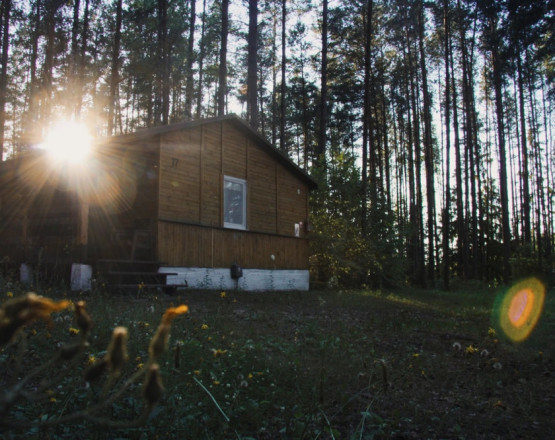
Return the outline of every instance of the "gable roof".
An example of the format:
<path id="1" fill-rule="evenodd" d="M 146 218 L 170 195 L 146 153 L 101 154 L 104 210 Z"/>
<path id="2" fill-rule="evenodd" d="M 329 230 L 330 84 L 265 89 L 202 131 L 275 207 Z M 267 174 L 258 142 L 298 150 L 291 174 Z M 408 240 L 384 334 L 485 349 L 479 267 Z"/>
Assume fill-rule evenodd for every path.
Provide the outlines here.
<path id="1" fill-rule="evenodd" d="M 131 133 L 113 136 L 104 140 L 103 144 L 118 143 L 127 144 L 134 141 L 145 139 L 158 135 L 192 128 L 208 124 L 223 122 L 228 122 L 245 134 L 256 141 L 260 145 L 263 150 L 280 163 L 297 177 L 301 179 L 312 190 L 317 189 L 318 185 L 314 179 L 306 172 L 298 166 L 285 154 L 279 150 L 269 142 L 260 134 L 254 130 L 243 120 L 233 113 L 228 115 L 174 123 L 166 125 L 150 128 L 140 129 L 135 132 Z"/>

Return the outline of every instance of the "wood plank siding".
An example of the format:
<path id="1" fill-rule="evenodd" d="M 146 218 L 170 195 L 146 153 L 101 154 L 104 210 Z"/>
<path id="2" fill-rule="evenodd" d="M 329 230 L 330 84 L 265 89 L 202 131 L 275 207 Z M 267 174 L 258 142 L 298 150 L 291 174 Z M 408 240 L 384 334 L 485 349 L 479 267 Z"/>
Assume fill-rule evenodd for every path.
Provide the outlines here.
<path id="1" fill-rule="evenodd" d="M 161 220 L 158 224 L 159 252 L 159 258 L 170 266 L 193 267 L 226 268 L 236 263 L 246 268 L 269 269 L 308 269 L 308 240 L 291 237 L 285 237 L 276 235 L 184 224 Z"/>
<path id="2" fill-rule="evenodd" d="M 185 130 L 160 134 L 160 177 L 158 243 L 158 258 L 170 265 L 193 267 L 227 267 L 234 263 L 253 268 L 306 269 L 308 265 L 308 248 L 302 228 L 300 237 L 295 237 L 295 223 L 306 223 L 308 216 L 308 185 L 268 153 L 256 137 L 251 136 L 231 121 L 224 120 L 193 127 Z M 227 230 L 223 228 L 223 181 L 225 175 L 247 181 L 247 231 Z"/>

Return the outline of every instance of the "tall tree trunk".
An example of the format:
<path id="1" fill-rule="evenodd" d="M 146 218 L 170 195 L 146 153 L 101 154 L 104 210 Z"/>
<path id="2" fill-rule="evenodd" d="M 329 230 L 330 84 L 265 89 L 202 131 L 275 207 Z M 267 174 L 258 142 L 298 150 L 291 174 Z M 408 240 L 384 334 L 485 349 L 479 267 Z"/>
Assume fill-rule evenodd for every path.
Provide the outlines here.
<path id="1" fill-rule="evenodd" d="M 362 168 L 361 172 L 362 176 L 361 186 L 362 200 L 361 227 L 363 236 L 366 236 L 368 228 L 368 181 L 369 159 L 369 149 L 370 139 L 372 135 L 371 126 L 372 115 L 371 112 L 371 64 L 372 60 L 371 53 L 373 35 L 372 30 L 373 0 L 367 0 L 365 7 L 364 22 L 365 26 L 364 41 L 364 86 L 363 109 L 362 153 Z M 369 172 L 374 173 L 373 166 Z M 375 202 L 375 199 L 371 201 Z"/>
<path id="2" fill-rule="evenodd" d="M 525 243 L 530 244 L 531 242 L 530 200 L 529 177 L 528 152 L 527 143 L 525 114 L 524 91 L 524 82 L 522 69 L 521 54 L 517 52 L 517 70 L 518 92 L 519 103 L 521 158 L 521 171 L 520 175 L 522 190 L 522 206 L 523 228 L 523 238 Z"/>
<path id="3" fill-rule="evenodd" d="M 38 111 L 40 98 L 39 93 L 39 82 L 37 78 L 38 43 L 41 33 L 41 24 L 42 20 L 41 9 L 41 0 L 36 0 L 35 9 L 31 12 L 32 24 L 30 60 L 30 71 L 29 92 L 28 96 L 29 104 L 24 116 L 24 124 L 23 128 L 26 135 L 25 143 L 27 144 L 36 142 L 40 131 L 37 123 L 38 117 Z"/>
<path id="4" fill-rule="evenodd" d="M 112 135 L 114 132 L 114 111 L 118 95 L 117 91 L 119 82 L 119 67 L 120 51 L 121 37 L 122 15 L 122 0 L 117 0 L 116 7 L 116 20 L 114 34 L 114 43 L 112 53 L 110 83 L 109 101 L 108 118 L 108 135 Z"/>
<path id="5" fill-rule="evenodd" d="M 428 254 L 428 278 L 432 281 L 435 277 L 434 251 L 435 215 L 435 201 L 434 178 L 434 153 L 432 135 L 431 106 L 431 101 L 428 87 L 426 63 L 424 45 L 424 19 L 423 0 L 421 0 L 419 14 L 419 39 L 420 65 L 422 80 L 423 108 L 424 128 L 424 153 L 426 176 L 427 216 Z"/>
<path id="6" fill-rule="evenodd" d="M 277 75 L 278 73 L 277 58 L 277 28 L 278 20 L 277 11 L 274 9 L 272 19 L 272 45 L 271 56 L 272 82 L 271 105 L 271 119 L 270 123 L 271 139 L 272 145 L 277 145 L 278 130 L 280 126 L 279 121 L 278 91 Z"/>
<path id="7" fill-rule="evenodd" d="M 543 174 L 542 162 L 541 158 L 545 156 L 545 153 L 542 154 L 540 143 L 538 136 L 538 129 L 539 125 L 534 96 L 534 87 L 531 78 L 528 76 L 528 90 L 530 98 L 531 133 L 531 137 L 533 148 L 533 155 L 535 168 L 536 186 L 536 196 L 537 200 L 536 209 L 537 210 L 536 217 L 537 253 L 538 271 L 542 273 L 544 269 L 544 253 L 547 248 L 544 251 L 544 239 L 548 237 L 547 224 L 548 214 L 546 208 L 546 198 L 544 192 L 545 184 Z M 544 230 L 544 235 L 542 238 L 542 222 Z M 526 58 L 528 62 L 527 50 L 526 52 Z"/>
<path id="8" fill-rule="evenodd" d="M 286 69 L 287 65 L 286 50 L 286 44 L 287 40 L 286 35 L 287 9 L 287 0 L 282 0 L 281 17 L 281 73 L 280 96 L 280 100 L 279 123 L 280 123 L 279 138 L 280 150 L 286 153 L 287 149 L 285 137 L 285 132 L 286 108 L 285 104 L 286 94 Z"/>
<path id="9" fill-rule="evenodd" d="M 73 11 L 73 19 L 71 37 L 71 63 L 67 73 L 68 87 L 67 112 L 71 115 L 76 115 L 77 111 L 77 102 L 78 84 L 80 80 L 78 76 L 79 68 L 78 70 L 79 54 L 78 41 L 79 21 L 80 0 L 74 0 Z"/>
<path id="10" fill-rule="evenodd" d="M 509 211 L 508 185 L 506 155 L 503 97 L 502 62 L 499 52 L 499 31 L 497 27 L 498 16 L 488 16 L 488 30 L 491 40 L 491 45 L 490 47 L 495 98 L 495 104 L 497 124 L 498 147 L 499 161 L 499 180 L 501 204 L 502 235 L 503 239 L 503 276 L 505 281 L 509 281 L 511 274 L 510 262 L 511 254 L 511 237 Z"/>
<path id="11" fill-rule="evenodd" d="M 258 103 L 258 89 L 257 85 L 258 79 L 258 0 L 249 0 L 249 19 L 247 69 L 247 109 L 248 121 L 253 129 L 258 130 L 259 126 Z"/>
<path id="12" fill-rule="evenodd" d="M 318 141 L 316 155 L 316 159 L 319 165 L 325 170 L 325 160 L 327 137 L 326 133 L 327 131 L 328 107 L 327 101 L 328 97 L 327 87 L 328 63 L 327 55 L 328 47 L 328 0 L 323 0 L 322 25 L 321 68 L 320 113 L 320 125 L 318 135 Z"/>
<path id="13" fill-rule="evenodd" d="M 385 86 L 385 77 L 384 66 L 382 62 L 379 75 L 379 82 L 381 86 L 382 127 L 383 137 L 384 164 L 385 170 L 385 197 L 386 207 L 389 212 L 391 209 L 391 184 L 390 186 L 391 176 L 390 151 L 388 131 L 389 132 L 388 104 Z"/>
<path id="14" fill-rule="evenodd" d="M 1 9 L 0 20 L 2 35 L 2 50 L 1 59 L 0 82 L 0 162 L 3 161 L 4 153 L 5 131 L 5 127 L 6 113 L 5 109 L 6 105 L 8 76 L 7 69 L 9 50 L 9 33 L 11 6 L 11 0 L 5 0 L 2 4 Z"/>
<path id="15" fill-rule="evenodd" d="M 218 96 L 217 101 L 218 108 L 217 115 L 221 116 L 225 114 L 225 108 L 227 92 L 227 42 L 228 38 L 229 16 L 228 17 L 229 0 L 222 0 L 222 12 L 220 56 L 219 75 Z"/>
<path id="16" fill-rule="evenodd" d="M 155 123 L 167 124 L 169 117 L 169 61 L 168 38 L 167 12 L 168 6 L 168 0 L 158 0 L 158 61 L 156 81 L 156 92 L 155 105 L 156 109 L 155 116 Z"/>
<path id="17" fill-rule="evenodd" d="M 199 71 L 198 88 L 197 99 L 196 118 L 200 118 L 202 114 L 203 86 L 204 88 L 203 80 L 204 68 L 205 46 L 205 42 L 206 16 L 206 0 L 203 0 L 203 8 L 202 17 L 201 34 L 200 41 L 199 60 L 198 67 Z"/>
<path id="18" fill-rule="evenodd" d="M 193 93 L 194 89 L 193 84 L 194 79 L 193 75 L 194 49 L 195 26 L 196 18 L 196 0 L 190 0 L 190 10 L 189 31 L 189 35 L 187 45 L 186 73 L 185 106 L 185 117 L 191 120 L 192 116 Z"/>
<path id="19" fill-rule="evenodd" d="M 450 141 L 451 123 L 451 102 L 450 89 L 451 85 L 450 72 L 450 26 L 449 7 L 448 0 L 444 0 L 443 4 L 444 36 L 445 87 L 445 125 L 446 129 L 445 150 L 445 203 L 443 215 L 443 288 L 449 290 L 450 266 L 450 213 L 451 185 L 450 181 L 451 167 L 451 145 Z"/>
<path id="20" fill-rule="evenodd" d="M 45 6 L 46 12 L 45 20 L 46 38 L 46 43 L 43 67 L 42 72 L 40 96 L 40 117 L 41 127 L 44 128 L 50 121 L 52 101 L 53 75 L 55 45 L 56 33 L 55 35 L 56 18 L 55 20 L 56 13 L 61 4 L 60 0 L 46 2 Z"/>
<path id="21" fill-rule="evenodd" d="M 78 115 L 81 111 L 83 95 L 83 90 L 86 62 L 86 55 L 88 46 L 89 28 L 89 12 L 90 0 L 85 0 L 85 5 L 83 19 L 83 25 L 81 37 L 81 53 L 79 59 L 79 71 L 77 85 L 78 88 L 76 98 L 76 106 L 75 113 Z"/>

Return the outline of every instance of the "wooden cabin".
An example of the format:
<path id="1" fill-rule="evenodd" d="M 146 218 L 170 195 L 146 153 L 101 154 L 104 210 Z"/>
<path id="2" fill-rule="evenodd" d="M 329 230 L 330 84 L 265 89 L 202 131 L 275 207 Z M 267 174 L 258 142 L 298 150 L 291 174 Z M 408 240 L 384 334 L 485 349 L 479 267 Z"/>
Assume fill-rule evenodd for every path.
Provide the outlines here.
<path id="1" fill-rule="evenodd" d="M 140 264 L 156 263 L 156 270 L 168 284 L 211 289 L 279 290 L 308 289 L 309 279 L 307 230 L 309 191 L 316 188 L 314 180 L 239 118 L 232 115 L 221 117 L 173 124 L 108 138 L 98 144 L 85 164 L 52 163 L 44 151 L 33 151 L 0 164 L 0 258 L 32 267 L 43 265 L 53 271 L 69 267 L 85 269 L 85 277 L 97 278 L 99 271 L 111 272 L 118 265 L 134 262 L 133 269 L 119 269 L 119 273 L 140 271 Z"/>

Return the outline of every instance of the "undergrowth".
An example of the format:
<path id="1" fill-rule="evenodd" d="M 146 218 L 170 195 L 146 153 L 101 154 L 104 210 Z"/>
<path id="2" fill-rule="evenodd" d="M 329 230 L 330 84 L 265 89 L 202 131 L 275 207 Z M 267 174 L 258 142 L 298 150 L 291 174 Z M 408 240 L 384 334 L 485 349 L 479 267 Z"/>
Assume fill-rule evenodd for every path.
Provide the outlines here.
<path id="1" fill-rule="evenodd" d="M 321 291 L 290 293 L 200 292 L 181 291 L 172 297 L 154 293 L 135 298 L 120 296 L 110 297 L 98 291 L 69 298 L 75 303 L 85 300 L 93 325 L 83 356 L 46 390 L 48 398 L 22 400 L 9 414 L 12 419 L 29 421 L 29 428 L 16 430 L 29 438 L 106 438 L 255 439 L 494 438 L 546 438 L 555 434 L 551 411 L 554 406 L 554 306 L 549 293 L 540 322 L 528 340 L 517 345 L 501 337 L 491 314 L 496 292 L 487 291 L 453 293 L 409 290 L 402 292 L 356 291 Z M 99 428 L 93 418 L 84 417 L 48 427 L 46 432 L 39 422 L 66 417 L 99 397 L 82 376 L 88 365 L 105 359 L 114 328 L 124 326 L 128 332 L 128 360 L 112 387 L 119 387 L 149 363 L 149 348 L 165 310 L 184 302 L 190 311 L 174 321 L 167 351 L 156 360 L 166 393 L 139 426 Z M 73 314 L 63 311 L 54 316 L 52 327 L 39 321 L 26 326 L 20 338 L 0 350 L 2 369 L 0 389 L 15 378 L 4 368 L 21 352 L 29 353 L 21 358 L 21 371 L 49 360 L 58 341 L 79 341 Z M 144 397 L 137 382 L 104 409 L 103 418 L 134 421 L 144 413 Z M 13 288 L 0 290 L 3 302 L 26 294 Z M 51 291 L 48 295 L 59 301 L 66 299 L 63 291 Z M 4 434 L 14 433 L 14 426 L 3 426 Z"/>

